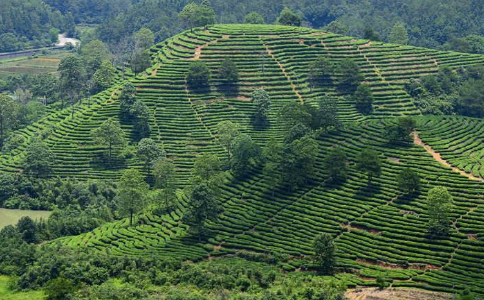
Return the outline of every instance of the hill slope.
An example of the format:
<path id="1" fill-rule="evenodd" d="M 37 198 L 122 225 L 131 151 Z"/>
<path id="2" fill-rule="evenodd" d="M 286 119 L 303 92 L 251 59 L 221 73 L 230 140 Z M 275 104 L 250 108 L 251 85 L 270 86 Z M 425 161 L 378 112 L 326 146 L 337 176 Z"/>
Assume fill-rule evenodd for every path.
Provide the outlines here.
<path id="1" fill-rule="evenodd" d="M 320 232 L 330 232 L 336 239 L 340 266 L 355 273 L 353 281 L 359 284 L 372 284 L 382 272 L 394 279 L 394 286 L 415 286 L 450 291 L 454 285 L 459 287 L 467 285 L 482 292 L 484 283 L 482 224 L 484 220 L 482 191 L 482 183 L 461 175 L 437 160 L 420 145 L 401 147 L 389 145 L 383 131 L 396 116 L 411 115 L 418 119 L 418 130 L 424 142 L 440 151 L 443 145 L 431 137 L 436 133 L 458 144 L 462 137 L 440 129 L 439 122 L 457 127 L 463 122 L 480 126 L 480 121 L 466 118 L 452 120 L 422 117 L 402 86 L 406 80 L 434 73 L 442 66 L 458 67 L 484 63 L 484 57 L 404 46 L 375 43 L 303 28 L 254 25 L 217 25 L 205 30 L 186 31 L 152 48 L 154 65 L 147 73 L 134 79 L 139 98 L 150 107 L 152 138 L 164 144 L 169 156 L 174 157 L 181 183 L 188 181 L 194 158 L 200 153 L 224 154 L 224 150 L 214 137 L 217 122 L 228 119 L 238 123 L 261 145 L 271 137 L 282 139 L 283 131 L 277 120 L 277 112 L 284 104 L 295 101 L 313 103 L 321 93 L 340 96 L 334 85 L 310 90 L 307 80 L 307 65 L 321 54 L 336 62 L 349 56 L 360 65 L 376 99 L 374 114 L 367 118 L 357 112 L 350 100 L 339 100 L 338 105 L 345 128 L 339 132 L 323 136 L 319 141 L 321 156 L 317 158 L 317 172 L 309 185 L 293 193 L 277 189 L 274 198 L 266 177 L 256 171 L 243 181 L 228 177 L 219 197 L 225 211 L 217 222 L 208 224 L 214 237 L 201 243 L 187 232 L 188 227 L 180 222 L 185 206 L 185 198 L 180 192 L 181 206 L 177 211 L 161 216 L 146 214 L 140 216 L 136 226 L 128 227 L 125 221 L 106 224 L 90 233 L 60 240 L 65 245 L 90 249 L 116 255 L 151 255 L 191 260 L 232 253 L 242 249 L 258 252 L 274 251 L 292 256 L 287 265 L 299 268 L 297 259 L 311 255 L 313 237 Z M 96 178 L 115 179 L 123 168 L 141 166 L 134 158 L 128 158 L 111 169 L 96 163 L 96 156 L 103 150 L 93 145 L 90 131 L 100 125 L 107 117 L 119 117 L 118 85 L 78 107 L 72 117 L 70 109 L 51 116 L 20 132 L 27 138 L 44 131 L 46 141 L 57 155 L 55 174 L 63 176 L 75 176 L 82 179 Z M 199 59 L 207 62 L 214 75 L 222 59 L 228 56 L 235 61 L 241 73 L 237 94 L 224 90 L 218 78 L 213 75 L 210 92 L 193 94 L 185 85 L 186 70 L 191 61 Z M 453 224 L 450 236 L 439 240 L 428 239 L 426 227 L 428 216 L 425 206 L 425 196 L 429 188 L 445 185 L 454 196 Z M 337 188 L 326 184 L 321 164 L 325 154 L 336 144 L 345 150 L 351 163 L 348 181 Z M 250 125 L 251 111 L 250 92 L 264 86 L 273 100 L 270 129 L 260 130 Z M 383 173 L 371 188 L 354 167 L 355 156 L 368 145 L 378 150 L 383 161 Z M 419 196 L 412 198 L 401 196 L 395 188 L 395 176 L 408 165 L 418 170 L 422 178 L 422 191 Z M 0 169 L 12 172 L 20 168 L 24 145 L 9 155 L 0 156 Z M 470 154 L 455 148 L 442 154 L 444 159 L 469 171 L 457 160 Z M 128 137 L 132 137 L 132 128 L 124 125 Z"/>

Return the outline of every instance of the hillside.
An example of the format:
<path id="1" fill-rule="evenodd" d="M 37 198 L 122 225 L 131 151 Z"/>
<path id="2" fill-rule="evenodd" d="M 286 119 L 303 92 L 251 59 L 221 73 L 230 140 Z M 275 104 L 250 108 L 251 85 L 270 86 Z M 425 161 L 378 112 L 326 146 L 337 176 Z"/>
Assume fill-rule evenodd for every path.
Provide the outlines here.
<path id="1" fill-rule="evenodd" d="M 481 265 L 484 258 L 482 180 L 480 134 L 483 124 L 481 120 L 461 117 L 423 117 L 402 85 L 408 80 L 435 73 L 442 67 L 458 68 L 473 65 L 484 65 L 484 56 L 441 51 L 355 39 L 331 33 L 296 27 L 256 25 L 214 25 L 205 30 L 186 31 L 152 48 L 153 66 L 144 74 L 133 79 L 138 96 L 150 109 L 151 138 L 164 145 L 169 157 L 174 159 L 182 186 L 188 181 L 195 157 L 201 153 L 213 153 L 223 157 L 226 152 L 215 137 L 216 125 L 222 120 L 237 122 L 261 147 L 272 137 L 282 141 L 284 132 L 278 121 L 278 111 L 286 104 L 292 102 L 315 104 L 321 94 L 336 96 L 339 115 L 345 126 L 340 131 L 322 136 L 318 141 L 321 150 L 317 162 L 317 171 L 308 185 L 294 192 L 277 188 L 274 197 L 266 176 L 256 170 L 243 180 L 227 177 L 219 198 L 225 212 L 218 220 L 207 224 L 214 236 L 200 243 L 180 220 L 186 208 L 186 196 L 179 190 L 180 208 L 167 215 L 142 214 L 135 227 L 128 227 L 128 220 L 106 224 L 89 233 L 59 240 L 61 244 L 116 255 L 171 257 L 193 261 L 235 253 L 241 250 L 282 253 L 290 256 L 285 268 L 293 271 L 301 267 L 301 260 L 311 254 L 314 236 L 321 232 L 331 233 L 336 240 L 338 266 L 349 272 L 348 279 L 355 284 L 372 285 L 382 273 L 394 280 L 393 287 L 419 287 L 446 291 L 467 286 L 478 292 L 484 289 L 484 270 Z M 11 173 L 20 170 L 26 144 L 36 135 L 42 135 L 56 156 L 55 175 L 89 179 L 118 179 L 121 170 L 131 167 L 142 169 L 142 164 L 133 157 L 118 161 L 110 168 L 96 160 L 103 149 L 95 145 L 90 132 L 108 118 L 119 118 L 120 108 L 118 100 L 119 84 L 81 104 L 52 115 L 19 132 L 28 141 L 8 155 L 0 155 L 0 170 Z M 356 110 L 352 99 L 343 97 L 334 85 L 310 88 L 307 77 L 308 64 L 321 54 L 335 63 L 349 57 L 358 63 L 375 98 L 373 114 L 365 117 Z M 237 90 L 227 90 L 216 76 L 212 76 L 210 92 L 194 93 L 187 87 L 185 78 L 189 64 L 196 59 L 206 62 L 214 75 L 224 57 L 230 57 L 238 66 L 240 75 Z M 427 190 L 438 185 L 446 186 L 454 197 L 453 221 L 450 236 L 431 240 L 427 235 L 428 214 L 425 205 Z M 335 145 L 344 149 L 350 161 L 348 180 L 340 186 L 327 185 L 322 165 L 324 157 Z M 399 116 L 414 116 L 417 121 L 418 143 L 404 146 L 389 145 L 384 131 Z M 251 91 L 263 86 L 273 100 L 269 129 L 258 129 L 251 125 L 250 116 L 254 108 L 250 100 Z M 356 171 L 354 165 L 356 155 L 369 146 L 377 150 L 383 162 L 381 176 L 369 187 L 366 178 Z M 406 167 L 418 169 L 422 181 L 421 193 L 414 197 L 404 196 L 395 188 L 395 176 Z M 133 143 L 134 133 L 130 125 L 123 125 L 127 141 Z"/>

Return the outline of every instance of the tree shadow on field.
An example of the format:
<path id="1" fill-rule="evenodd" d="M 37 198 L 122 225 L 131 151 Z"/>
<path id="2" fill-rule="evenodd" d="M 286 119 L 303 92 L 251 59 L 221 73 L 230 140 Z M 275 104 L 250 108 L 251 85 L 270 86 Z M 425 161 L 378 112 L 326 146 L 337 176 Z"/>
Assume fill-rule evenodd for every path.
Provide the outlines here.
<path id="1" fill-rule="evenodd" d="M 381 192 L 381 185 L 373 182 L 374 183 L 368 184 L 360 188 L 356 191 L 355 196 L 356 197 L 360 199 L 371 200 L 371 198 L 374 198 L 375 194 L 377 194 Z"/>
<path id="2" fill-rule="evenodd" d="M 231 97 L 236 98 L 239 94 L 239 86 L 236 84 L 221 84 L 217 86 L 217 91 L 223 94 L 224 94 L 225 97 Z"/>

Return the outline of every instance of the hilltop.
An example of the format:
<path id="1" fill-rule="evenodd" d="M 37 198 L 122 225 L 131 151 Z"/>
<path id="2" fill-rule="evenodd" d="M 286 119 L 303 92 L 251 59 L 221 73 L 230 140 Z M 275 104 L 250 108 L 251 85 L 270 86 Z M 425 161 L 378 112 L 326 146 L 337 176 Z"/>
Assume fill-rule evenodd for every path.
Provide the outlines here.
<path id="1" fill-rule="evenodd" d="M 164 146 L 168 156 L 173 159 L 181 186 L 188 184 L 195 157 L 204 152 L 224 157 L 225 149 L 216 138 L 217 124 L 225 119 L 235 122 L 261 146 L 271 139 L 283 140 L 284 129 L 278 121 L 278 112 L 286 103 L 317 104 L 322 95 L 334 97 L 343 129 L 322 135 L 318 139 L 320 154 L 316 159 L 316 172 L 307 185 L 296 191 L 276 190 L 273 197 L 269 177 L 256 169 L 245 179 L 227 176 L 221 188 L 219 200 L 225 211 L 219 219 L 207 224 L 213 234 L 210 239 L 200 242 L 181 220 L 186 208 L 187 196 L 178 190 L 179 208 L 168 214 L 145 213 L 139 216 L 135 226 L 129 228 L 127 220 L 108 223 L 88 233 L 58 240 L 61 244 L 113 255 L 170 258 L 195 261 L 236 254 L 243 256 L 246 252 L 277 253 L 285 257 L 283 268 L 288 271 L 300 270 L 311 253 L 313 238 L 320 232 L 331 233 L 336 241 L 338 266 L 349 274 L 337 274 L 354 284 L 372 286 L 381 274 L 393 280 L 393 287 L 419 287 L 450 292 L 455 287 L 469 286 L 476 291 L 482 290 L 484 271 L 480 266 L 484 257 L 481 225 L 484 220 L 481 163 L 479 136 L 484 123 L 478 119 L 453 116 L 435 117 L 423 116 L 404 87 L 406 81 L 437 73 L 443 67 L 454 69 L 475 65 L 484 65 L 484 56 L 441 51 L 355 39 L 327 32 L 297 27 L 258 25 L 217 25 L 181 33 L 151 48 L 153 66 L 133 80 L 138 98 L 149 107 L 150 138 Z M 82 103 L 51 115 L 17 133 L 25 136 L 26 142 L 10 153 L 0 156 L 0 170 L 7 172 L 19 172 L 25 148 L 36 135 L 41 135 L 56 157 L 53 174 L 82 180 L 97 179 L 116 180 L 123 169 L 136 168 L 143 171 L 141 162 L 129 155 L 108 167 L 96 159 L 105 150 L 94 144 L 91 132 L 109 118 L 119 119 L 120 107 L 118 99 L 122 85 L 118 84 Z M 349 58 L 358 64 L 374 97 L 373 112 L 367 116 L 356 110 L 353 98 L 344 96 L 335 85 L 311 87 L 307 72 L 309 64 L 321 55 L 336 63 Z M 437 239 L 430 239 L 427 234 L 428 215 L 425 205 L 427 190 L 440 185 L 445 186 L 454 197 L 450 235 Z M 194 92 L 187 87 L 186 76 L 189 65 L 196 60 L 205 61 L 214 75 L 225 57 L 230 57 L 237 65 L 240 75 L 236 91 L 227 89 L 215 75 L 211 77 L 209 90 Z M 350 162 L 347 181 L 340 186 L 328 185 L 322 167 L 325 156 L 335 146 L 343 148 Z M 384 132 L 401 116 L 412 116 L 417 122 L 416 144 L 390 145 Z M 250 100 L 252 91 L 263 87 L 270 95 L 273 105 L 269 118 L 271 127 L 262 129 L 251 125 L 251 115 L 254 108 Z M 360 151 L 370 146 L 377 151 L 382 161 L 382 175 L 370 186 L 354 165 Z M 395 187 L 395 176 L 407 167 L 417 169 L 421 177 L 421 192 L 415 196 L 402 195 Z M 134 145 L 136 136 L 131 125 L 123 124 L 126 140 Z M 336 83 L 341 74 L 334 74 Z"/>

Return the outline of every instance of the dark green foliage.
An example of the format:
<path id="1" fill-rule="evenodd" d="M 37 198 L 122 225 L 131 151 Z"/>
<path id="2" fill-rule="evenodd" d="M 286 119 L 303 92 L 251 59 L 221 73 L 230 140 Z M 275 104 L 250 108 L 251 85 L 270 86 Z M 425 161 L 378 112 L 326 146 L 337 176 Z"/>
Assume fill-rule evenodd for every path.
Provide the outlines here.
<path id="1" fill-rule="evenodd" d="M 334 66 L 330 59 L 324 56 L 318 56 L 316 60 L 315 60 L 309 64 L 309 70 L 308 77 L 309 81 L 312 85 L 317 87 L 329 85 L 332 83 L 332 78 L 330 77 L 334 75 Z"/>
<path id="2" fill-rule="evenodd" d="M 63 300 L 67 299 L 75 292 L 76 288 L 74 284 L 71 280 L 59 277 L 51 281 L 46 285 L 45 289 L 47 297 L 46 300 Z"/>
<path id="3" fill-rule="evenodd" d="M 130 110 L 130 114 L 133 118 L 132 120 L 133 126 L 134 131 L 136 135 L 136 139 L 144 138 L 149 136 L 151 129 L 149 124 L 150 112 L 148 106 L 144 102 L 140 101 L 136 101 Z"/>
<path id="4" fill-rule="evenodd" d="M 371 90 L 369 86 L 365 84 L 360 84 L 357 89 L 354 96 L 357 110 L 363 114 L 367 115 L 371 113 L 373 110 L 373 106 L 374 98 Z"/>
<path id="5" fill-rule="evenodd" d="M 334 272 L 336 262 L 335 259 L 335 246 L 333 237 L 330 234 L 324 233 L 315 237 L 313 244 L 314 253 L 313 255 L 313 259 L 320 269 L 321 272 L 327 275 L 332 275 Z"/>
<path id="6" fill-rule="evenodd" d="M 248 14 L 247 14 L 244 19 L 244 23 L 249 24 L 264 24 L 265 22 L 263 16 L 256 12 L 252 12 Z"/>
<path id="7" fill-rule="evenodd" d="M 339 87 L 342 92 L 348 94 L 353 94 L 357 88 L 364 79 L 364 77 L 361 71 L 359 65 L 355 61 L 350 58 L 346 58 L 341 61 L 337 67 L 337 72 L 340 74 L 341 78 L 339 83 Z"/>
<path id="8" fill-rule="evenodd" d="M 221 144 L 226 148 L 227 154 L 227 160 L 230 165 L 231 156 L 233 147 L 233 143 L 236 137 L 240 135 L 240 126 L 237 124 L 230 121 L 223 121 L 217 124 L 217 137 Z"/>
<path id="9" fill-rule="evenodd" d="M 148 50 L 143 50 L 145 51 L 138 51 L 134 53 L 130 63 L 132 69 L 135 74 L 138 74 L 142 72 L 151 66 L 151 58 L 150 54 Z"/>
<path id="10" fill-rule="evenodd" d="M 308 136 L 305 136 L 292 142 L 284 147 L 284 151 L 281 166 L 283 181 L 289 189 L 293 190 L 305 184 L 309 178 L 314 172 L 314 166 L 319 150 L 319 145 L 314 139 Z"/>
<path id="11" fill-rule="evenodd" d="M 382 275 L 381 275 L 376 278 L 376 283 L 378 287 L 379 290 L 383 290 L 389 287 L 391 283 L 392 282 L 389 282 L 387 278 L 386 278 Z"/>
<path id="12" fill-rule="evenodd" d="M 337 130 L 341 129 L 342 125 L 339 119 L 339 114 L 337 104 L 338 100 L 337 98 L 325 96 L 320 100 L 319 105 L 319 109 L 315 118 L 316 127 L 321 129 L 325 132 L 329 132 L 333 130 Z"/>
<path id="13" fill-rule="evenodd" d="M 371 27 L 366 27 L 363 34 L 363 38 L 372 41 L 381 41 L 381 38 L 379 34 Z"/>
<path id="14" fill-rule="evenodd" d="M 196 158 L 192 172 L 193 177 L 195 182 L 199 181 L 206 182 L 210 186 L 217 186 L 221 184 L 222 167 L 222 163 L 218 156 L 211 154 L 202 154 Z"/>
<path id="15" fill-rule="evenodd" d="M 436 187 L 428 191 L 427 200 L 427 207 L 429 216 L 428 229 L 430 234 L 436 236 L 442 236 L 447 234 L 450 228 L 450 214 L 452 210 L 452 204 L 453 198 L 452 196 L 445 187 Z"/>
<path id="16" fill-rule="evenodd" d="M 301 123 L 298 123 L 295 125 L 286 132 L 284 140 L 284 143 L 289 144 L 295 140 L 299 139 L 311 133 L 311 129 L 309 128 L 305 125 Z"/>
<path id="17" fill-rule="evenodd" d="M 398 119 L 396 124 L 392 124 L 387 127 L 385 131 L 385 137 L 392 143 L 403 143 L 401 142 L 407 143 L 412 141 L 411 133 L 415 130 L 416 124 L 415 119 L 408 117 L 402 117 Z"/>
<path id="18" fill-rule="evenodd" d="M 277 18 L 277 23 L 282 25 L 293 26 L 301 26 L 302 21 L 302 17 L 295 13 L 287 7 L 282 10 L 278 19 Z"/>
<path id="19" fill-rule="evenodd" d="M 144 163 L 145 169 L 149 170 L 153 165 L 156 160 L 162 158 L 166 156 L 166 153 L 162 146 L 158 145 L 155 141 L 149 138 L 144 138 L 140 140 L 137 146 L 136 153 L 137 158 Z"/>
<path id="20" fill-rule="evenodd" d="M 112 120 L 114 119 L 109 119 L 99 126 L 101 127 L 96 128 L 92 131 L 92 135 L 94 142 L 98 145 L 107 147 L 107 157 L 110 164 L 112 162 L 113 154 L 114 153 L 118 152 L 116 151 L 125 146 L 124 134 L 119 123 Z"/>
<path id="21" fill-rule="evenodd" d="M 123 172 L 118 184 L 119 188 L 117 197 L 116 198 L 118 209 L 121 215 L 129 217 L 129 225 L 132 226 L 133 224 L 133 216 L 137 213 L 144 209 L 145 202 L 146 198 L 146 192 L 149 187 L 144 181 L 142 174 L 138 170 L 130 169 Z"/>
<path id="22" fill-rule="evenodd" d="M 279 170 L 282 162 L 284 151 L 284 146 L 275 139 L 271 138 L 262 151 L 262 157 L 265 163 L 263 170 L 263 172 L 266 176 L 268 183 L 271 187 L 273 198 L 276 186 L 276 185 L 280 183 L 282 176 Z"/>
<path id="23" fill-rule="evenodd" d="M 174 206 L 174 201 L 176 197 L 176 188 L 177 184 L 176 179 L 176 173 L 175 166 L 172 161 L 171 161 L 166 158 L 160 158 L 155 161 L 153 168 L 153 173 L 155 180 L 155 187 L 162 189 L 163 207 L 164 209 L 169 210 Z"/>
<path id="24" fill-rule="evenodd" d="M 32 244 L 30 243 L 35 243 L 38 241 L 36 224 L 35 223 L 30 217 L 23 217 L 18 221 L 17 225 L 17 229 L 23 240 L 27 243 Z"/>
<path id="25" fill-rule="evenodd" d="M 121 90 L 121 94 L 120 94 L 118 99 L 120 103 L 121 111 L 122 116 L 125 118 L 129 117 L 130 113 L 130 111 L 135 103 L 136 101 L 136 89 L 134 85 L 130 82 L 124 84 Z"/>
<path id="26" fill-rule="evenodd" d="M 260 155 L 261 151 L 259 147 L 252 139 L 249 135 L 245 134 L 241 134 L 233 140 L 232 151 L 232 157 L 230 162 L 232 170 L 237 176 L 242 177 L 246 175 L 250 171 L 251 167 L 256 165 Z"/>
<path id="27" fill-rule="evenodd" d="M 36 139 L 28 146 L 25 152 L 25 156 L 23 162 L 23 168 L 25 173 L 31 176 L 38 177 L 47 177 L 51 175 L 53 163 L 54 163 L 55 157 L 54 155 L 46 144 L 40 140 Z"/>
<path id="28" fill-rule="evenodd" d="M 221 209 L 218 204 L 216 198 L 214 191 L 207 183 L 201 183 L 194 187 L 191 193 L 188 208 L 189 208 L 184 217 L 184 220 L 195 228 L 200 240 L 205 232 L 204 223 L 207 220 L 212 220 L 216 219 Z"/>
<path id="29" fill-rule="evenodd" d="M 342 182 L 346 180 L 347 174 L 348 163 L 346 155 L 342 148 L 336 147 L 329 152 L 326 156 L 324 160 L 324 168 L 328 175 L 329 181 L 333 183 L 337 183 Z"/>
<path id="30" fill-rule="evenodd" d="M 68 94 L 70 103 L 74 103 L 80 99 L 81 93 L 85 86 L 87 76 L 85 66 L 81 58 L 76 56 L 69 56 L 64 58 L 59 65 L 58 70 L 60 74 L 59 82 L 60 88 Z M 64 97 L 62 97 L 63 103 L 64 107 Z"/>
<path id="31" fill-rule="evenodd" d="M 252 101 L 254 108 L 255 106 L 255 111 L 253 117 L 253 121 L 255 125 L 260 126 L 264 126 L 268 124 L 268 119 L 272 103 L 269 94 L 263 89 L 257 89 L 252 92 Z"/>
<path id="32" fill-rule="evenodd" d="M 6 139 L 8 131 L 15 127 L 15 123 L 19 112 L 19 107 L 17 103 L 11 98 L 6 95 L 0 94 L 0 149 L 3 147 L 5 139 Z"/>
<path id="33" fill-rule="evenodd" d="M 210 71 L 205 63 L 201 61 L 193 61 L 190 65 L 187 75 L 187 84 L 193 89 L 204 89 L 209 88 Z"/>
<path id="34" fill-rule="evenodd" d="M 237 83 L 239 75 L 238 74 L 238 70 L 236 64 L 231 59 L 227 57 L 222 62 L 219 71 L 219 77 L 225 84 L 232 85 L 236 83 Z"/>
<path id="35" fill-rule="evenodd" d="M 406 194 L 411 194 L 419 190 L 420 188 L 420 179 L 419 174 L 415 171 L 409 168 L 406 168 L 401 171 L 397 176 L 397 180 L 398 186 L 401 191 Z"/>
<path id="36" fill-rule="evenodd" d="M 356 165 L 357 170 L 364 173 L 367 173 L 368 177 L 368 184 L 371 184 L 373 177 L 381 176 L 381 161 L 379 157 L 377 152 L 371 149 L 365 149 L 360 152 L 357 158 Z"/>

